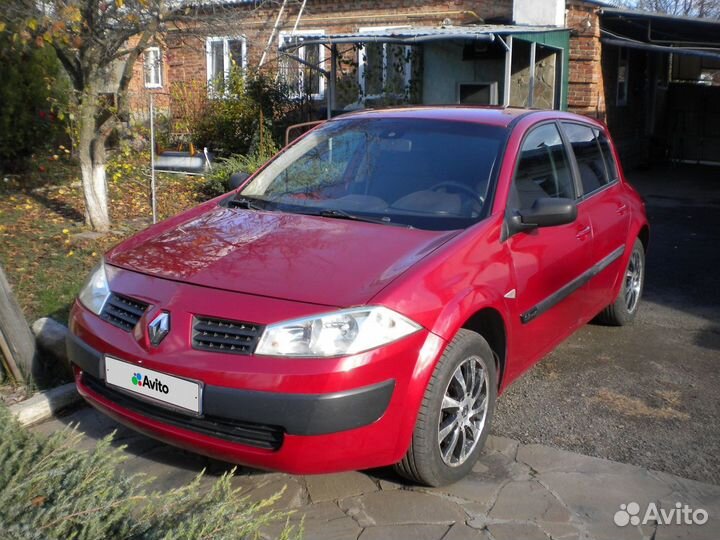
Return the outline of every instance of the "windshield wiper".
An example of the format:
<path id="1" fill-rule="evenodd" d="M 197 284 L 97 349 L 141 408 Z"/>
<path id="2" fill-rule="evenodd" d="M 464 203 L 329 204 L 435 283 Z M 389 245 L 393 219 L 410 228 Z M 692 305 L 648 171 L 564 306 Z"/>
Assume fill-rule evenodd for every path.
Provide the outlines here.
<path id="1" fill-rule="evenodd" d="M 379 218 L 375 218 L 355 215 L 339 209 L 324 209 L 312 214 L 330 218 L 343 219 L 386 225 L 399 226 L 407 228 L 413 228 L 412 226 L 400 223 L 393 223 L 389 217 Z"/>
<path id="2" fill-rule="evenodd" d="M 236 197 L 231 199 L 227 203 L 229 207 L 234 207 L 246 209 L 257 210 L 265 210 L 266 208 L 256 203 L 257 199 L 252 199 L 245 197 Z"/>

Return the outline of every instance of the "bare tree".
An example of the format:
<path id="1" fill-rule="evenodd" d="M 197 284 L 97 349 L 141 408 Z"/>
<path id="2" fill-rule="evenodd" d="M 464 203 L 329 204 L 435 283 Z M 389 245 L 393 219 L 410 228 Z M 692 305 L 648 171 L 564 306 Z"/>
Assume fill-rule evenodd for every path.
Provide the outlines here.
<path id="1" fill-rule="evenodd" d="M 53 47 L 73 86 L 75 104 L 77 108 L 78 146 L 87 224 L 97 231 L 108 231 L 110 224 L 105 173 L 106 156 L 105 145 L 118 120 L 127 109 L 127 90 L 132 74 L 134 63 L 151 38 L 160 30 L 161 24 L 168 11 L 163 0 L 15 0 L 5 1 L 0 19 L 14 29 L 19 42 L 32 45 Z M 118 62 L 122 66 L 115 105 L 108 103 L 101 94 L 108 71 Z"/>
<path id="2" fill-rule="evenodd" d="M 201 27 L 215 24 L 225 16 L 221 1 L 187 2 L 180 0 L 0 0 L 0 31 L 13 31 L 15 41 L 24 45 L 53 47 L 73 86 L 77 120 L 78 149 L 85 206 L 86 223 L 96 231 L 108 231 L 110 224 L 105 172 L 107 139 L 119 123 L 129 117 L 128 89 L 136 61 L 151 41 L 166 31 L 169 25 L 190 33 Z M 114 94 L 114 104 L 104 92 L 109 72 L 121 72 Z"/>
<path id="3" fill-rule="evenodd" d="M 673 15 L 698 17 L 720 19 L 720 0 L 620 0 L 618 3 L 624 6 L 648 11 Z"/>

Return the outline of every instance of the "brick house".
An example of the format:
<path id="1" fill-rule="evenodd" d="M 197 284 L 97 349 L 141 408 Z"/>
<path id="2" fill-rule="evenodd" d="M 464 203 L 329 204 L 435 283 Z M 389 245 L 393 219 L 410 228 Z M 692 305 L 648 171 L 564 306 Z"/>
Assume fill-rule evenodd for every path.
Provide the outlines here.
<path id="1" fill-rule="evenodd" d="M 169 32 L 149 48 L 136 66 L 130 89 L 136 114 L 146 111 L 149 93 L 155 94 L 156 105 L 174 115 L 186 114 L 197 91 L 221 99 L 218 89 L 227 78 L 233 65 L 249 68 L 259 67 L 281 75 L 312 107 L 317 118 L 356 108 L 408 103 L 431 104 L 469 103 L 564 109 L 600 118 L 608 123 L 628 164 L 646 162 L 654 156 L 704 159 L 720 154 L 720 141 L 708 135 L 720 121 L 716 86 L 695 84 L 708 73 L 720 73 L 720 23 L 688 18 L 675 18 L 616 8 L 595 0 L 403 0 L 346 2 L 339 0 L 264 2 L 228 0 L 222 17 L 199 32 Z M 678 110 L 690 103 L 707 103 L 708 117 L 701 126 L 685 125 L 697 113 Z M 703 132 L 701 155 L 687 154 L 696 145 L 698 132 Z M 651 40 L 652 28 L 662 27 L 663 45 Z M 702 37 L 702 50 L 685 45 Z M 688 135 L 678 142 L 677 125 L 684 128 Z M 683 94 L 698 94 L 698 99 L 684 98 Z M 679 80 L 688 87 L 681 91 Z"/>
<path id="2" fill-rule="evenodd" d="M 183 92 L 191 86 L 202 86 L 211 96 L 228 76 L 232 65 L 253 68 L 260 66 L 280 73 L 306 98 L 316 102 L 321 111 L 333 85 L 335 89 L 331 110 L 399 103 L 473 103 L 528 105 L 565 108 L 566 98 L 568 32 L 563 28 L 565 4 L 560 0 L 545 0 L 539 3 L 528 0 L 453 0 L 406 0 L 345 2 L 338 0 L 309 0 L 305 2 L 256 2 L 229 0 L 221 24 L 208 25 L 203 34 L 169 31 L 160 41 L 147 49 L 142 62 L 137 63 L 130 90 L 136 113 L 147 107 L 148 93 L 155 93 L 157 106 L 177 110 Z M 334 58 L 331 43 L 338 44 L 337 35 L 347 38 Z M 434 34 L 422 38 L 414 34 L 416 29 Z M 513 40 L 517 41 L 512 61 L 508 53 Z M 376 33 L 388 40 L 368 42 Z M 279 53 L 282 47 L 290 47 L 289 56 Z M 536 60 L 536 69 L 530 69 L 531 53 Z M 405 42 L 391 37 L 404 32 Z M 328 73 L 308 68 L 311 63 Z M 537 82 L 530 97 L 531 82 Z M 326 75 L 333 71 L 336 81 Z"/>

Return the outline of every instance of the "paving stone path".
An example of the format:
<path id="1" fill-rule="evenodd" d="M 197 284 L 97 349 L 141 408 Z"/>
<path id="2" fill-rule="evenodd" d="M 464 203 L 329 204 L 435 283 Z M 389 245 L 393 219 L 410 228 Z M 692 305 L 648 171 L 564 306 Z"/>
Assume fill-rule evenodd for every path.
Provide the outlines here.
<path id="1" fill-rule="evenodd" d="M 576 540 L 666 540 L 670 539 L 715 540 L 720 537 L 720 486 L 693 481 L 643 468 L 585 456 L 538 445 L 522 445 L 510 439 L 490 437 L 485 453 L 467 478 L 453 485 L 440 488 L 424 488 L 405 484 L 388 469 L 315 476 L 299 476 L 240 469 L 233 481 L 253 500 L 259 500 L 285 489 L 276 507 L 295 511 L 292 520 L 305 519 L 305 538 L 309 540 L 471 540 Z M 76 422 L 84 435 L 80 446 L 90 448 L 100 438 L 117 429 L 116 444 L 125 446 L 128 459 L 122 466 L 127 472 L 142 472 L 155 477 L 154 486 L 161 490 L 185 484 L 206 468 L 208 483 L 232 466 L 162 444 L 118 425 L 90 408 L 85 407 L 32 428 L 39 433 L 50 433 Z M 671 509 L 678 503 L 707 511 L 710 519 L 703 525 L 637 525 L 617 526 L 613 520 L 620 504 L 639 503 L 641 518 L 648 504 L 655 502 L 659 508 Z M 267 530 L 267 538 L 273 538 L 276 531 Z"/>

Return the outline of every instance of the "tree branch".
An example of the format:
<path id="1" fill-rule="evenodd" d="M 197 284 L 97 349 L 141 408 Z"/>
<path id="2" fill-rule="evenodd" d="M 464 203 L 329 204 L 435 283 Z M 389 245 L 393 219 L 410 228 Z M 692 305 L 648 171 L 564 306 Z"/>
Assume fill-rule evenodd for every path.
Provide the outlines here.
<path id="1" fill-rule="evenodd" d="M 75 90 L 79 91 L 83 91 L 84 87 L 84 79 L 82 70 L 78 59 L 70 57 L 67 50 L 53 43 L 53 47 L 59 60 L 63 66 L 73 83 Z"/>

